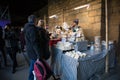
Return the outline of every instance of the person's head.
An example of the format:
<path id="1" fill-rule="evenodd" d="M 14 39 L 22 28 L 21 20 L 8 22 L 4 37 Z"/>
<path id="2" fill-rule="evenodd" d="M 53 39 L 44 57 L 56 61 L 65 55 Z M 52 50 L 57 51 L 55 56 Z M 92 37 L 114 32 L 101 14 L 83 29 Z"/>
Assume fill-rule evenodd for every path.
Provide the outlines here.
<path id="1" fill-rule="evenodd" d="M 40 27 L 44 27 L 44 20 L 40 19 L 39 21 L 38 19 L 38 23 L 37 26 Z"/>
<path id="2" fill-rule="evenodd" d="M 35 15 L 32 15 L 28 16 L 28 22 L 31 23 L 35 23 L 36 21 L 36 16 Z"/>
<path id="3" fill-rule="evenodd" d="M 21 32 L 25 29 L 22 27 L 21 30 Z"/>
<path id="4" fill-rule="evenodd" d="M 56 31 L 57 34 L 60 34 L 62 30 L 62 27 L 61 26 L 57 26 L 55 31 Z"/>
<path id="5" fill-rule="evenodd" d="M 76 18 L 73 22 L 73 26 L 78 25 L 79 24 L 79 20 L 77 19 Z"/>
<path id="6" fill-rule="evenodd" d="M 11 30 L 13 31 L 17 29 L 16 28 L 15 26 L 11 26 Z"/>

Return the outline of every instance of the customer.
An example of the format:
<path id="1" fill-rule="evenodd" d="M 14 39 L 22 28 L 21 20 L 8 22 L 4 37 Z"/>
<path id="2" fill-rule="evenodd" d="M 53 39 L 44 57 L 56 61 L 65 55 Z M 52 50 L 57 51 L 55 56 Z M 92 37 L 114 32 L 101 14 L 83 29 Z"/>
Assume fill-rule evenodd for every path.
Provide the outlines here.
<path id="1" fill-rule="evenodd" d="M 21 52 L 24 52 L 25 50 L 25 39 L 23 29 L 22 27 L 21 29 L 19 38 L 20 42 L 20 46 Z"/>
<path id="2" fill-rule="evenodd" d="M 17 34 L 15 30 L 15 27 L 11 27 L 11 31 L 9 35 L 10 35 L 10 39 L 11 49 L 11 54 L 10 55 L 13 61 L 13 71 L 11 72 L 15 73 L 16 70 L 15 70 L 18 65 L 17 62 L 16 56 L 19 49 L 18 45 L 19 47 L 18 43 L 19 39 Z"/>
<path id="3" fill-rule="evenodd" d="M 4 65 L 7 66 L 7 59 L 5 51 L 5 42 L 3 38 L 3 30 L 1 26 L 0 27 L 0 53 L 1 51 L 4 59 Z"/>
<path id="4" fill-rule="evenodd" d="M 49 46 L 49 39 L 50 41 L 49 32 L 45 29 L 44 22 L 44 21 L 40 19 L 38 22 L 37 26 L 38 28 L 39 34 L 40 38 L 39 36 L 40 40 L 41 47 L 40 47 L 42 55 L 42 58 L 46 60 L 49 59 L 50 55 Z"/>
<path id="5" fill-rule="evenodd" d="M 10 56 L 13 62 L 12 71 L 12 73 L 15 73 L 16 70 L 15 70 L 17 66 L 18 66 L 16 57 L 18 50 L 18 36 L 16 35 L 14 27 L 12 27 L 8 26 L 8 27 L 5 31 L 5 39 L 6 47 L 6 51 Z"/>
<path id="6" fill-rule="evenodd" d="M 38 32 L 37 27 L 35 25 L 36 20 L 36 16 L 34 15 L 30 15 L 28 18 L 28 23 L 25 24 L 24 29 L 24 33 L 26 44 L 26 51 L 30 59 L 30 64 L 29 75 L 29 79 L 27 80 L 34 80 L 34 76 L 32 72 L 34 69 L 34 64 L 37 59 L 37 58 L 41 58 L 40 49 L 39 35 Z"/>

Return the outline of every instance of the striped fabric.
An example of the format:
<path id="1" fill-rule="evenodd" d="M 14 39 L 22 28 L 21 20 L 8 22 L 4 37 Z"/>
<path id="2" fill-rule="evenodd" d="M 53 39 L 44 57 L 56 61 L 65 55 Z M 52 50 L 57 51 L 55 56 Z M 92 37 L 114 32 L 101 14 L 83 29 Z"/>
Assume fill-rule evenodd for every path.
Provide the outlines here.
<path id="1" fill-rule="evenodd" d="M 88 50 L 83 52 L 86 53 L 88 56 L 84 58 L 80 58 L 77 60 L 71 57 L 64 54 L 63 53 L 62 51 L 54 47 L 53 49 L 54 51 L 54 61 L 53 59 L 54 63 L 54 71 L 56 75 L 61 75 L 61 80 L 88 80 L 92 78 L 95 74 L 99 73 L 104 70 L 105 66 L 105 62 L 106 50 L 104 49 L 100 52 L 96 51 L 92 51 Z M 114 47 L 112 45 L 111 48 L 108 53 L 110 57 L 109 59 L 110 63 L 110 67 L 114 67 L 115 53 Z"/>

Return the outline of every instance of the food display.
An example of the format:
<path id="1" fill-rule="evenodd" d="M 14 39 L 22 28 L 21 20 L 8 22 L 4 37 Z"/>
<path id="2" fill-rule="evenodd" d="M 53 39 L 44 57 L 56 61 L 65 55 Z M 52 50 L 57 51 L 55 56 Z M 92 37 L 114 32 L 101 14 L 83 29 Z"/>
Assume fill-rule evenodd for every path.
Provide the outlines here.
<path id="1" fill-rule="evenodd" d="M 69 51 L 71 52 L 66 52 L 65 55 L 69 56 L 75 59 L 81 58 L 85 58 L 87 55 L 88 54 L 77 51 Z"/>
<path id="2" fill-rule="evenodd" d="M 74 49 L 74 45 L 72 43 L 59 41 L 56 45 L 57 48 L 63 50 L 69 50 Z"/>
<path id="3" fill-rule="evenodd" d="M 76 52 L 79 50 L 80 51 L 84 49 L 86 50 L 87 46 L 86 43 L 87 43 L 84 36 L 83 31 L 84 30 L 80 27 L 76 25 L 74 28 L 72 25 L 72 27 L 67 24 L 67 22 L 65 22 L 61 25 L 63 26 L 55 26 L 55 28 L 51 37 L 51 40 L 58 39 L 62 40 L 60 42 L 59 40 L 56 44 L 56 47 L 61 50 L 65 51 L 70 50 L 74 50 L 71 52 L 66 52 L 66 55 L 72 54 L 71 57 L 76 57 L 74 58 L 83 57 L 84 56 L 85 58 L 85 54 L 81 54 L 81 52 Z M 85 47 L 84 45 L 85 43 Z"/>
<path id="4" fill-rule="evenodd" d="M 74 27 L 70 27 L 65 21 L 62 26 L 55 26 L 54 32 L 53 30 L 51 37 L 52 36 L 51 38 L 54 39 L 59 38 L 63 39 L 61 38 L 64 38 L 64 41 L 66 37 L 66 41 L 71 42 L 75 42 L 84 41 L 85 39 L 84 32 L 83 34 L 83 29 L 82 28 L 78 26 Z"/>

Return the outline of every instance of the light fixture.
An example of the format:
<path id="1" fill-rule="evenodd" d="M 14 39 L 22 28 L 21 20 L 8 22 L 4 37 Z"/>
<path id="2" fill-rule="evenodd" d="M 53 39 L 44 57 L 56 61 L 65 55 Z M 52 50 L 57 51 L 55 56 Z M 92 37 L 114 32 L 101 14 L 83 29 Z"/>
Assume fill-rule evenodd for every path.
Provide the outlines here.
<path id="1" fill-rule="evenodd" d="M 48 18 L 57 18 L 57 15 L 53 15 Z"/>
<path id="2" fill-rule="evenodd" d="M 86 7 L 88 9 L 90 5 L 91 4 L 87 4 L 85 5 L 79 6 L 73 9 L 75 10 L 82 9 L 80 8 L 85 8 Z"/>

